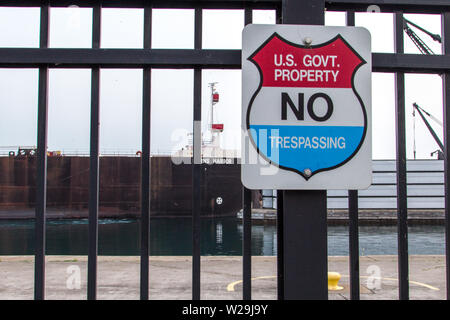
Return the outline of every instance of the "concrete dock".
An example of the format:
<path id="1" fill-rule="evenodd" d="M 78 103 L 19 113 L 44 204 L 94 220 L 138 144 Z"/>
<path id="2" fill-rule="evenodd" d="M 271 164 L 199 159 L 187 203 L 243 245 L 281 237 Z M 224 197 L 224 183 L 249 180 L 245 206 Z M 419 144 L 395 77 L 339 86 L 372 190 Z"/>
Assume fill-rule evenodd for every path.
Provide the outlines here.
<path id="1" fill-rule="evenodd" d="M 150 261 L 150 299 L 176 300 L 181 299 L 191 299 L 191 257 L 177 256 L 151 256 Z M 242 258 L 233 256 L 204 256 L 201 265 L 201 299 L 210 299 L 237 300 L 242 299 Z M 98 256 L 98 299 L 139 299 L 139 279 L 140 257 Z M 47 256 L 46 279 L 46 299 L 86 299 L 87 275 L 87 256 Z M 388 300 L 398 298 L 397 256 L 361 256 L 360 261 L 360 285 L 361 299 Z M 440 255 L 410 255 L 410 299 L 445 299 L 445 257 Z M 0 299 L 33 299 L 34 256 L 0 256 Z M 252 299 L 276 299 L 276 256 L 254 256 L 252 260 Z M 338 300 L 349 299 L 348 257 L 342 256 L 329 257 L 328 270 L 338 272 L 343 276 L 338 284 L 344 288 L 338 291 L 329 291 L 329 299 Z"/>

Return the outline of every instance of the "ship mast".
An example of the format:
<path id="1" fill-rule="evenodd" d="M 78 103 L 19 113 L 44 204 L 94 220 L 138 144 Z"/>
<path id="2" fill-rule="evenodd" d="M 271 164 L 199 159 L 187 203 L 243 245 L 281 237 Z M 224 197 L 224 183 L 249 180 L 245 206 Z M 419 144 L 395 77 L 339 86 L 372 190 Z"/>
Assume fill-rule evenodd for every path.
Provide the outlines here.
<path id="1" fill-rule="evenodd" d="M 211 89 L 210 106 L 210 117 L 208 127 L 209 132 L 210 130 L 211 136 L 211 142 L 213 146 L 218 147 L 219 147 L 220 143 L 218 137 L 219 137 L 218 133 L 222 132 L 224 127 L 223 124 L 218 124 L 214 123 L 214 107 L 219 101 L 219 94 L 216 89 L 216 84 L 219 82 L 212 82 L 208 84 Z"/>
<path id="2" fill-rule="evenodd" d="M 217 87 L 215 87 L 218 82 L 212 82 L 208 84 L 211 90 L 210 103 L 210 117 L 209 121 L 208 128 L 211 133 L 211 137 L 213 137 L 213 131 L 212 127 L 214 123 L 214 108 L 213 108 L 215 104 L 214 99 L 214 94 L 217 93 L 216 88 Z"/>

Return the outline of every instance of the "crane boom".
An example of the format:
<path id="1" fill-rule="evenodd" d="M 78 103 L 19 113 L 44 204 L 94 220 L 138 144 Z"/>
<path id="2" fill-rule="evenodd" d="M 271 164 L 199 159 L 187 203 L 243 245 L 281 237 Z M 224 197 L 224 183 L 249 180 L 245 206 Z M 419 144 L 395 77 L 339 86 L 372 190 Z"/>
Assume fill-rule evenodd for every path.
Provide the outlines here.
<path id="1" fill-rule="evenodd" d="M 418 112 L 428 129 L 441 150 L 443 153 L 444 148 L 443 144 L 440 140 L 435 132 L 429 123 L 426 119 L 422 112 L 422 110 L 425 112 L 417 103 L 413 103 L 413 106 Z"/>
<path id="2" fill-rule="evenodd" d="M 441 43 L 441 39 L 440 35 L 432 33 L 412 22 L 404 18 L 403 21 L 403 28 L 405 32 L 414 44 L 419 50 L 422 54 L 433 55 L 434 55 L 434 53 L 430 47 L 411 29 L 410 25 L 414 27 L 423 32 L 429 36 L 435 41 Z"/>

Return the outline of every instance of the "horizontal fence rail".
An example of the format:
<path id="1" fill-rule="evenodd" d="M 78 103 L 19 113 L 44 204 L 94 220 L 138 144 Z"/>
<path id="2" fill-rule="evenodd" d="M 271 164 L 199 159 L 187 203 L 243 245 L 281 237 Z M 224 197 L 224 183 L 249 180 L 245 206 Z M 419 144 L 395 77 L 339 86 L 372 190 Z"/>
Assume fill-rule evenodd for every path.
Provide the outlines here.
<path id="1" fill-rule="evenodd" d="M 283 0 L 207 0 L 177 0 L 173 1 L 157 0 L 130 0 L 126 1 L 108 0 L 51 0 L 47 2 L 53 7 L 67 7 L 71 5 L 76 5 L 80 7 L 92 7 L 100 2 L 104 8 L 143 8 L 145 4 L 150 3 L 153 8 L 188 8 L 201 7 L 207 9 L 243 9 L 246 7 L 257 9 L 272 9 L 281 7 Z M 365 12 L 369 6 L 377 5 L 383 12 L 403 11 L 405 13 L 440 13 L 450 9 L 450 3 L 446 0 L 325 0 L 325 8 L 329 10 Z M 22 1 L 8 0 L 0 0 L 0 6 L 25 7 L 39 7 L 44 2 L 41 0 L 26 0 Z"/>
<path id="2" fill-rule="evenodd" d="M 0 48 L 0 67 L 9 68 L 32 68 L 44 65 L 53 68 L 87 68 L 93 66 L 99 66 L 103 68 L 142 68 L 146 67 L 159 68 L 179 68 L 189 69 L 201 67 L 203 69 L 241 69 L 241 50 L 181 49 L 67 49 L 51 48 L 47 49 L 31 48 Z M 396 72 L 421 73 L 441 73 L 450 70 L 450 55 L 432 55 L 428 56 L 415 54 L 373 53 L 372 70 L 376 72 Z"/>

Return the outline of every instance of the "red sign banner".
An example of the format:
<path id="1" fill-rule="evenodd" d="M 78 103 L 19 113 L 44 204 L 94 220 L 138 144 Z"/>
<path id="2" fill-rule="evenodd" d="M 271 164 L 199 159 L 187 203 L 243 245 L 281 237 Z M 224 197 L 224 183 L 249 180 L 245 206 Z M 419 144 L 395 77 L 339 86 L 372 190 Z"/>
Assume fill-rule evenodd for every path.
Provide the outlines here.
<path id="1" fill-rule="evenodd" d="M 328 88 L 352 88 L 353 77 L 355 70 L 365 62 L 353 48 L 339 35 L 327 42 L 316 46 L 302 46 L 288 41 L 282 38 L 275 32 L 267 41 L 265 41 L 253 55 L 249 57 L 249 60 L 256 64 L 262 74 L 262 87 L 286 87 L 311 88 L 315 87 Z"/>

